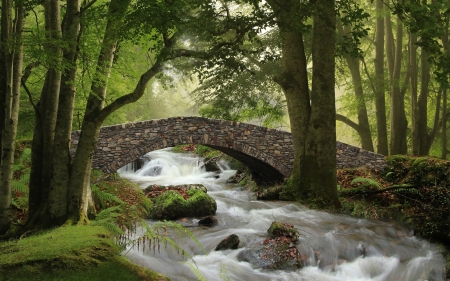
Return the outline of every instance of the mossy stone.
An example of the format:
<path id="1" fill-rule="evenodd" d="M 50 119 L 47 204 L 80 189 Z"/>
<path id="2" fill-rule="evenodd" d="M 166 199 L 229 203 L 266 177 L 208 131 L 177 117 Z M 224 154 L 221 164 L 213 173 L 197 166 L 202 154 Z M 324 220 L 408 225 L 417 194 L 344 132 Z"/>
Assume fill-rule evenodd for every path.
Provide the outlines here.
<path id="1" fill-rule="evenodd" d="M 151 215 L 152 218 L 161 220 L 163 219 L 172 220 L 184 217 L 194 217 L 214 215 L 217 209 L 217 204 L 213 198 L 201 190 L 187 190 L 185 194 L 189 195 L 187 200 L 178 192 L 174 190 L 168 190 L 154 199 L 154 203 Z"/>

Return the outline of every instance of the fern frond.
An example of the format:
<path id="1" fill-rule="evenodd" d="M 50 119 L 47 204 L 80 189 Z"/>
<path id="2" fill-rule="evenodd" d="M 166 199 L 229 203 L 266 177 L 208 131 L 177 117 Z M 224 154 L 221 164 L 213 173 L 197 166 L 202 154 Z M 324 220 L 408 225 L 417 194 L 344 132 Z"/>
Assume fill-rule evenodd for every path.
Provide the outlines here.
<path id="1" fill-rule="evenodd" d="M 93 196 L 102 207 L 103 208 L 105 208 L 106 202 L 115 202 L 119 204 L 124 204 L 124 200 L 123 202 L 120 198 L 113 194 L 100 190 L 96 185 L 92 184 L 91 183 L 91 188 L 92 194 Z"/>
<path id="2" fill-rule="evenodd" d="M 114 207 L 107 208 L 98 213 L 95 220 L 101 221 L 109 218 L 111 219 L 121 215 L 120 214 L 124 211 L 123 210 L 122 206 L 112 206 Z"/>
<path id="3" fill-rule="evenodd" d="M 92 222 L 92 225 L 97 226 L 102 226 L 106 228 L 113 236 L 118 237 L 123 234 L 124 234 L 124 231 L 113 222 L 112 218 L 108 218 L 101 220 L 97 220 L 97 219 Z"/>
<path id="4" fill-rule="evenodd" d="M 28 187 L 23 182 L 15 180 L 13 180 L 11 186 L 11 190 L 15 192 L 28 193 Z"/>
<path id="5" fill-rule="evenodd" d="M 351 183 L 353 185 L 359 183 L 361 183 L 362 186 L 369 187 L 375 187 L 378 189 L 382 187 L 381 184 L 374 180 L 369 178 L 359 177 L 357 177 L 353 179 Z"/>
<path id="6" fill-rule="evenodd" d="M 413 186 L 409 185 L 405 185 L 403 186 L 399 186 L 394 188 L 390 190 L 391 192 L 400 193 L 407 193 L 411 194 L 420 195 L 420 193 L 419 189 L 418 189 Z"/>
<path id="7" fill-rule="evenodd" d="M 30 174 L 28 173 L 24 173 L 26 174 L 22 174 L 20 178 L 20 182 L 21 182 L 26 185 L 28 185 L 30 180 Z"/>
<path id="8" fill-rule="evenodd" d="M 15 207 L 20 210 L 24 210 L 24 211 L 28 210 L 28 197 L 13 197 L 11 201 L 11 204 Z"/>

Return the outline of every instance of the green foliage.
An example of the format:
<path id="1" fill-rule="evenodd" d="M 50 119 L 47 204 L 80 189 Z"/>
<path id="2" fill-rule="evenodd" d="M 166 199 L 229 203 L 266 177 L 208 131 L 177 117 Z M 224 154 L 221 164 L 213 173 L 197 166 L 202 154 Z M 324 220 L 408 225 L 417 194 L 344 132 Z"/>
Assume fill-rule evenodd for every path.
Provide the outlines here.
<path id="1" fill-rule="evenodd" d="M 194 153 L 199 155 L 202 157 L 209 158 L 217 156 L 221 154 L 221 152 L 219 151 L 203 145 L 196 145 L 194 152 Z"/>
<path id="2" fill-rule="evenodd" d="M 98 213 L 95 219 L 92 223 L 93 226 L 102 226 L 106 228 L 113 236 L 118 237 L 123 234 L 124 234 L 124 230 L 120 228 L 117 224 L 116 218 L 120 216 L 124 211 L 123 207 L 120 205 L 116 206 L 115 206 L 105 209 L 104 209 Z"/>
<path id="3" fill-rule="evenodd" d="M 447 1 L 440 0 L 426 3 L 413 1 L 403 2 L 394 2 L 393 13 L 400 16 L 410 31 L 418 37 L 418 41 L 416 45 L 425 49 L 427 53 L 427 58 L 429 62 L 433 63 L 435 67 L 434 74 L 441 87 L 446 88 L 450 88 L 448 77 L 450 70 L 450 57 L 444 48 L 443 44 L 440 42 L 445 32 L 448 28 L 449 14 Z"/>
<path id="4" fill-rule="evenodd" d="M 31 152 L 31 149 L 25 147 L 13 167 L 14 175 L 11 186 L 12 195 L 12 199 L 11 203 L 14 207 L 20 211 L 24 212 L 28 210 L 28 195 L 29 191 L 28 187 L 30 178 Z"/>
<path id="5" fill-rule="evenodd" d="M 368 178 L 361 177 L 357 177 L 353 179 L 351 183 L 353 185 L 358 185 L 363 188 L 374 189 L 379 189 L 382 187 L 380 183 L 372 179 Z"/>
<path id="6" fill-rule="evenodd" d="M 337 1 L 336 4 L 336 8 L 339 12 L 340 17 L 339 18 L 343 26 L 349 26 L 351 31 L 340 41 L 339 40 L 336 47 L 338 55 L 347 54 L 355 58 L 358 57 L 362 59 L 364 52 L 361 48 L 361 39 L 362 39 L 368 36 L 368 31 L 371 29 L 366 26 L 366 21 L 370 18 L 370 14 L 368 12 L 359 6 L 361 5 L 354 1 Z"/>
<path id="7" fill-rule="evenodd" d="M 119 198 L 115 195 L 101 190 L 95 185 L 91 183 L 91 188 L 93 197 L 96 203 L 100 205 L 103 209 L 106 205 L 109 201 L 109 203 L 113 203 L 124 204 L 124 202 Z"/>
<path id="8" fill-rule="evenodd" d="M 135 281 L 142 280 L 165 280 L 157 273 L 138 267 L 119 255 L 119 252 L 108 232 L 103 227 L 95 226 L 72 226 L 55 228 L 49 231 L 37 233 L 21 239 L 5 242 L 0 242 L 0 280 L 21 281 L 45 280 L 54 281 L 65 280 L 69 281 L 90 280 L 94 281 L 111 280 Z"/>

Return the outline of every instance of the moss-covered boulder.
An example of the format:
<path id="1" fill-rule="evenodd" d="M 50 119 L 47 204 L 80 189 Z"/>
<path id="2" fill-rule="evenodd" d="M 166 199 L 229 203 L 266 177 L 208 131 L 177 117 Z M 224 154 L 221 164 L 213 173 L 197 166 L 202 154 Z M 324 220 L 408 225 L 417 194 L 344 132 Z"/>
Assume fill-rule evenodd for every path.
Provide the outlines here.
<path id="1" fill-rule="evenodd" d="M 252 246 L 239 253 L 238 258 L 239 260 L 248 262 L 257 268 L 260 268 L 274 270 L 295 270 L 302 267 L 302 263 L 300 253 L 293 242 L 289 238 L 283 237 L 278 237 L 274 239 L 266 239 L 262 242 L 258 242 Z"/>
<path id="2" fill-rule="evenodd" d="M 271 226 L 270 227 L 267 231 L 269 238 L 273 239 L 279 237 L 284 237 L 288 238 L 293 242 L 298 242 L 299 237 L 299 233 L 298 231 L 293 225 L 285 223 L 279 222 L 272 222 Z"/>
<path id="3" fill-rule="evenodd" d="M 179 191 L 171 189 L 161 193 L 160 195 L 152 199 L 154 204 L 151 213 L 151 218 L 161 220 L 168 219 L 166 220 L 171 220 L 183 217 L 194 217 L 214 215 L 217 209 L 217 204 L 213 198 L 201 190 L 187 190 L 180 193 Z"/>

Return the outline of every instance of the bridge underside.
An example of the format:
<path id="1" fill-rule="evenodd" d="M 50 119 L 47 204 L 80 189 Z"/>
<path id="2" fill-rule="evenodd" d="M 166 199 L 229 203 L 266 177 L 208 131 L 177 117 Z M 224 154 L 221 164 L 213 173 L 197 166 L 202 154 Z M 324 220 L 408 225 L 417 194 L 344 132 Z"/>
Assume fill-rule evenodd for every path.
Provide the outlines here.
<path id="1" fill-rule="evenodd" d="M 214 149 L 222 152 L 230 156 L 239 161 L 245 165 L 251 170 L 252 174 L 252 179 L 256 182 L 258 186 L 271 186 L 275 184 L 283 182 L 285 176 L 279 171 L 265 162 L 243 153 L 229 148 L 207 144 L 203 144 L 203 145 Z"/>

